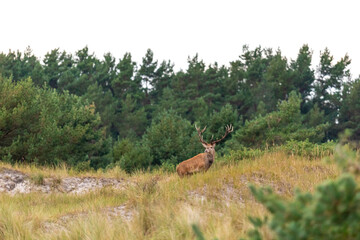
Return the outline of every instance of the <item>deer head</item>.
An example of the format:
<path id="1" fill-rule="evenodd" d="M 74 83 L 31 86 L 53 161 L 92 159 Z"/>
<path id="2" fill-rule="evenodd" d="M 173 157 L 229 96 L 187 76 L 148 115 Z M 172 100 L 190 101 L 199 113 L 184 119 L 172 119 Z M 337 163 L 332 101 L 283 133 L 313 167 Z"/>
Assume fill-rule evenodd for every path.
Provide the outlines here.
<path id="1" fill-rule="evenodd" d="M 221 138 L 217 140 L 213 140 L 213 135 L 210 141 L 210 143 L 205 142 L 202 135 L 206 129 L 206 125 L 201 131 L 200 128 L 195 125 L 196 130 L 197 130 L 200 142 L 201 142 L 205 149 L 205 153 L 209 153 L 213 155 L 215 154 L 215 149 L 216 143 L 217 143 L 223 140 L 227 135 L 233 131 L 233 127 L 232 125 L 228 125 L 224 128 L 226 129 L 225 133 L 222 138 Z"/>

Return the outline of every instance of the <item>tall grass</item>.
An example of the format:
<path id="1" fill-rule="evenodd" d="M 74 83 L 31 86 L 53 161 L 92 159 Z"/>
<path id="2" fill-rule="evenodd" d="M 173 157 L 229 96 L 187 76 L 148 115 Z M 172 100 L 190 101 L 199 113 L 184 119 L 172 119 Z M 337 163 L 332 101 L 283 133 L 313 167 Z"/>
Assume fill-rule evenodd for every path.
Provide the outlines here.
<path id="1" fill-rule="evenodd" d="M 285 198 L 291 198 L 296 187 L 304 191 L 312 191 L 316 185 L 326 179 L 332 179 L 340 174 L 335 164 L 326 164 L 317 157 L 311 161 L 296 155 L 291 156 L 281 151 L 266 154 L 228 163 L 221 161 L 215 162 L 208 172 L 181 179 L 175 174 L 159 170 L 155 172 L 138 172 L 130 176 L 117 169 L 107 172 L 80 173 L 98 177 L 112 177 L 123 178 L 129 183 L 125 189 L 119 190 L 108 188 L 81 195 L 63 194 L 49 194 L 35 193 L 11 196 L 6 194 L 0 194 L 0 239 L 160 239 L 194 239 L 194 233 L 191 226 L 195 224 L 200 228 L 206 238 L 233 239 L 238 239 L 245 236 L 247 231 L 252 227 L 248 219 L 249 215 L 258 216 L 267 214 L 263 206 L 256 202 L 248 189 L 248 184 L 253 183 L 257 185 L 270 185 Z M 64 168 L 50 170 L 19 166 L 15 166 L 16 169 L 31 174 L 40 173 L 45 177 L 67 177 L 75 174 Z M 109 210 L 113 209 L 122 205 L 129 216 L 109 214 Z M 270 238 L 271 232 L 264 232 L 265 236 Z"/>

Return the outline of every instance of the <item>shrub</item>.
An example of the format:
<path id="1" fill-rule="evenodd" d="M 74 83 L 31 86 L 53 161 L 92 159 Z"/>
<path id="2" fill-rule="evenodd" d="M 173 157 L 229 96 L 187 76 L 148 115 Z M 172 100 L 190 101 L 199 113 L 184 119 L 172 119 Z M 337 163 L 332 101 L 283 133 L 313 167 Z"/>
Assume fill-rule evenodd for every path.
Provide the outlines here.
<path id="1" fill-rule="evenodd" d="M 250 239 L 263 239 L 259 230 L 263 227 L 270 228 L 274 233 L 277 239 L 360 239 L 360 191 L 354 176 L 349 173 L 359 174 L 359 155 L 346 146 L 345 147 L 338 145 L 335 154 L 335 161 L 339 162 L 344 172 L 337 180 L 329 180 L 318 186 L 314 193 L 303 193 L 297 191 L 293 199 L 285 200 L 273 193 L 270 188 L 258 188 L 251 186 L 250 188 L 255 198 L 265 206 L 270 213 L 269 218 L 249 218 L 256 229 L 249 232 Z"/>
<path id="2" fill-rule="evenodd" d="M 313 194 L 297 192 L 293 200 L 284 200 L 272 192 L 270 188 L 262 189 L 257 189 L 252 185 L 251 190 L 257 200 L 261 202 L 267 208 L 271 215 L 270 219 L 250 218 L 256 230 L 249 232 L 250 239 L 262 239 L 259 230 L 265 223 L 275 234 L 277 239 L 359 239 L 360 225 L 360 193 L 356 182 L 352 176 L 348 175 L 344 175 L 335 181 L 329 181 L 321 184 Z"/>
<path id="3" fill-rule="evenodd" d="M 137 143 L 137 144 L 131 140 L 126 138 L 122 140 L 115 143 L 113 149 L 113 157 L 116 165 L 127 172 L 130 173 L 136 170 L 143 169 L 147 169 L 151 167 L 152 159 L 149 149 L 145 146 L 141 144 Z"/>
<path id="4" fill-rule="evenodd" d="M 90 161 L 81 161 L 83 162 L 78 162 L 74 168 L 75 171 L 78 172 L 87 172 L 93 169 L 91 168 L 90 164 Z"/>
<path id="5" fill-rule="evenodd" d="M 321 144 L 317 144 L 311 143 L 307 138 L 305 141 L 301 141 L 291 140 L 287 141 L 284 145 L 280 146 L 279 149 L 283 150 L 288 154 L 293 155 L 297 155 L 308 158 L 312 159 L 317 158 L 321 158 L 333 154 L 335 147 L 335 143 L 332 141 Z"/>
<path id="6" fill-rule="evenodd" d="M 319 142 L 325 137 L 325 130 L 330 126 L 327 124 L 321 124 L 314 126 L 308 126 L 301 121 L 303 117 L 300 111 L 301 97 L 294 92 L 291 92 L 288 100 L 279 102 L 277 111 L 272 112 L 264 116 L 259 116 L 250 121 L 246 121 L 243 127 L 240 128 L 233 136 L 231 141 L 237 142 L 237 144 L 231 142 L 226 145 L 232 146 L 236 146 L 240 144 L 247 147 L 251 147 L 264 148 L 270 146 L 274 146 L 283 144 L 287 141 L 292 140 L 303 141 L 307 139 L 311 142 Z"/>
<path id="7" fill-rule="evenodd" d="M 95 105 L 84 102 L 81 98 L 66 92 L 61 95 L 55 91 L 46 88 L 42 89 L 35 87 L 31 79 L 20 81 L 15 83 L 10 79 L 5 79 L 0 76 L 0 159 L 5 159 L 12 163 L 16 162 L 35 163 L 41 165 L 55 165 L 64 162 L 71 166 L 75 166 L 80 162 L 89 160 L 92 165 L 101 167 L 99 162 L 108 161 L 104 158 L 108 153 L 110 149 L 109 144 L 105 144 L 106 140 L 104 132 L 100 127 L 101 124 L 99 115 L 95 113 Z"/>
<path id="8" fill-rule="evenodd" d="M 254 159 L 257 157 L 262 156 L 265 152 L 264 150 L 258 149 L 253 149 L 244 147 L 240 150 L 234 151 L 235 150 L 230 151 L 230 154 L 224 157 L 226 161 L 236 162 L 244 159 Z"/>
<path id="9" fill-rule="evenodd" d="M 153 160 L 152 165 L 161 165 L 166 162 L 176 165 L 176 164 L 193 156 L 203 151 L 203 148 L 199 142 L 196 131 L 189 121 L 184 119 L 171 110 L 169 111 L 165 111 L 161 113 L 153 120 L 151 125 L 147 130 L 143 137 L 142 142 L 143 146 L 148 149 Z"/>
<path id="10" fill-rule="evenodd" d="M 161 165 L 161 169 L 165 171 L 166 172 L 174 172 L 176 168 L 176 165 L 172 163 L 169 161 L 170 162 L 165 162 Z"/>
<path id="11" fill-rule="evenodd" d="M 224 160 L 228 161 L 233 162 L 239 161 L 245 159 L 254 159 L 257 157 L 261 156 L 265 153 L 270 151 L 283 151 L 289 155 L 296 155 L 311 159 L 317 158 L 321 158 L 329 156 L 334 153 L 335 145 L 333 141 L 320 144 L 316 144 L 312 143 L 307 140 L 303 141 L 289 140 L 283 145 L 267 149 L 251 148 L 240 146 L 237 148 L 240 150 L 230 150 L 230 153 L 224 156 Z"/>

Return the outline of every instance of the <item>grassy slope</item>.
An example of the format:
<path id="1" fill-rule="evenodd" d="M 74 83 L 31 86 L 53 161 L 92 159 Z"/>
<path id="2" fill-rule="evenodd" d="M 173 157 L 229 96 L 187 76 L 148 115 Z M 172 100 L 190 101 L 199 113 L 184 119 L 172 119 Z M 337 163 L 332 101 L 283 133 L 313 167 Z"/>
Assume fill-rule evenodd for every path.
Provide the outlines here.
<path id="1" fill-rule="evenodd" d="M 118 170 L 107 173 L 92 173 L 97 177 L 125 177 L 131 184 L 124 190 L 103 189 L 99 191 L 78 196 L 67 194 L 45 194 L 35 193 L 24 195 L 10 196 L 6 194 L 0 194 L 0 239 L 167 239 L 195 239 L 190 225 L 196 223 L 208 238 L 216 237 L 223 239 L 238 239 L 245 236 L 247 230 L 252 227 L 248 220 L 248 215 L 266 215 L 265 209 L 254 200 L 249 191 L 247 186 L 250 182 L 259 185 L 269 185 L 286 198 L 291 197 L 293 190 L 297 187 L 305 191 L 312 191 L 316 185 L 326 179 L 332 179 L 338 175 L 339 171 L 335 165 L 325 163 L 319 160 L 309 160 L 291 156 L 279 152 L 266 154 L 254 160 L 244 160 L 234 164 L 228 164 L 218 161 L 207 173 L 195 175 L 189 178 L 179 179 L 176 175 L 162 172 L 146 173 L 139 173 L 129 176 Z M 17 166 L 18 170 L 31 174 L 42 174 L 46 177 L 53 176 L 60 178 L 74 174 L 63 169 L 53 170 Z M 131 220 L 122 217 L 109 215 L 109 210 L 119 206 L 123 207 Z M 268 237 L 271 233 L 265 233 Z"/>

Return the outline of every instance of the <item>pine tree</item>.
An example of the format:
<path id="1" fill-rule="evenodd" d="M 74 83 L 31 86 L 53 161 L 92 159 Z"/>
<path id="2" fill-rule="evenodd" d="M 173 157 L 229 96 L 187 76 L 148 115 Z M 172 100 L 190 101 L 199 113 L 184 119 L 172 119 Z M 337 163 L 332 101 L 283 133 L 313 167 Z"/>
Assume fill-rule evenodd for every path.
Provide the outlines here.
<path id="1" fill-rule="evenodd" d="M 326 48 L 320 55 L 320 64 L 317 70 L 317 76 L 314 85 L 315 95 L 313 101 L 314 105 L 316 102 L 322 111 L 323 110 L 325 114 L 325 120 L 331 124 L 331 128 L 327 133 L 327 139 L 333 139 L 337 138 L 338 133 L 337 128 L 338 116 L 342 98 L 341 93 L 341 89 L 346 79 L 350 78 L 350 73 L 348 67 L 351 62 L 350 58 L 346 55 L 339 61 L 333 65 L 333 57 L 330 53 L 329 49 Z"/>
<path id="2" fill-rule="evenodd" d="M 158 103 L 161 98 L 163 94 L 164 89 L 169 87 L 171 86 L 171 82 L 174 75 L 174 71 L 173 70 L 174 66 L 170 61 L 166 62 L 167 61 L 162 61 L 157 69 L 155 73 L 155 77 L 152 82 L 152 86 L 153 88 L 151 92 L 151 97 L 155 103 Z"/>
<path id="3" fill-rule="evenodd" d="M 360 79 L 356 79 L 350 86 L 346 91 L 344 88 L 344 99 L 341 106 L 340 110 L 339 119 L 339 130 L 345 131 L 343 130 L 348 129 L 352 130 L 352 135 L 350 139 L 358 141 L 360 140 L 360 83 Z"/>
<path id="4" fill-rule="evenodd" d="M 149 101 L 149 95 L 150 89 L 153 85 L 153 81 L 156 75 L 156 73 L 158 62 L 153 60 L 153 53 L 149 48 L 146 53 L 145 57 L 142 58 L 142 63 L 137 73 L 140 80 L 146 96 L 147 101 Z"/>
<path id="5" fill-rule="evenodd" d="M 296 60 L 292 61 L 290 65 L 290 68 L 292 72 L 292 80 L 294 84 L 295 89 L 299 92 L 304 100 L 309 98 L 313 87 L 313 83 L 315 79 L 314 72 L 315 71 L 311 69 L 312 53 L 310 50 L 308 45 L 303 45 L 300 49 L 297 57 Z"/>
<path id="6" fill-rule="evenodd" d="M 111 90 L 114 96 L 115 97 L 121 99 L 125 99 L 127 94 L 131 94 L 134 99 L 138 101 L 142 99 L 141 82 L 137 79 L 135 77 L 136 63 L 132 61 L 132 57 L 130 53 L 125 53 L 123 57 L 116 66 L 116 70 L 119 71 L 117 75 L 111 82 Z"/>

